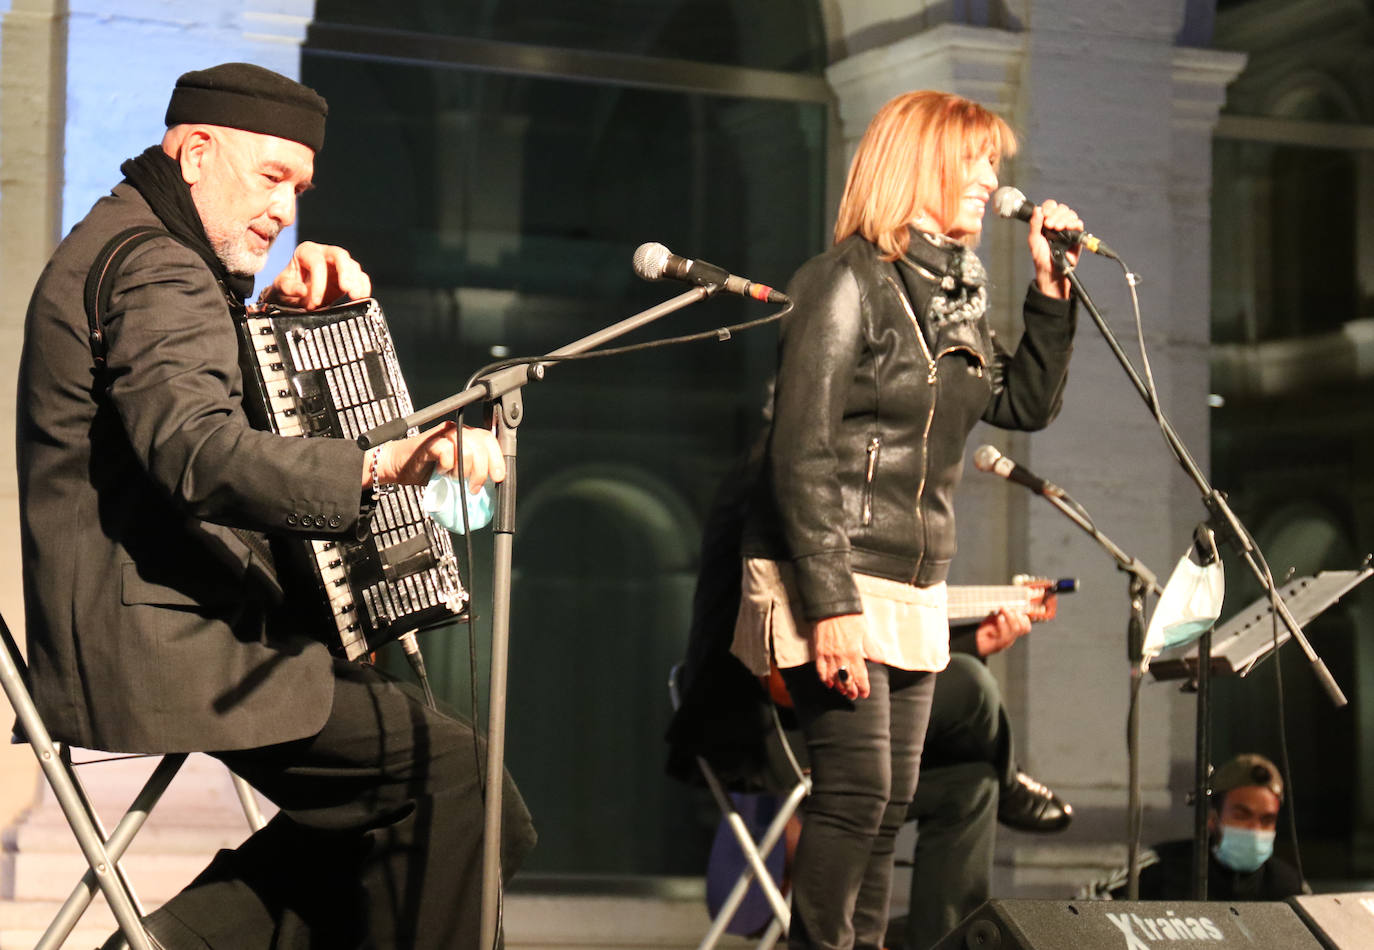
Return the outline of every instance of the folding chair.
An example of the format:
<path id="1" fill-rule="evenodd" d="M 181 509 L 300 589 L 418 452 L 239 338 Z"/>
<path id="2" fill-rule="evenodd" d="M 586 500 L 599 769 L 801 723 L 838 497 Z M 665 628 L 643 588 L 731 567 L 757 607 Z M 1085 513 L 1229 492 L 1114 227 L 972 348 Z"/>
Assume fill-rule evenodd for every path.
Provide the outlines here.
<path id="1" fill-rule="evenodd" d="M 780 841 L 789 821 L 810 790 L 810 779 L 804 772 L 791 749 L 775 705 L 769 704 L 777 737 L 795 783 L 783 798 L 774 817 L 761 837 L 755 841 L 747 825 L 725 787 L 706 758 L 700 755 L 695 756 L 697 764 L 725 820 L 741 850 L 746 863 L 700 944 L 697 950 L 714 950 L 745 898 L 751 883 L 756 881 L 772 909 L 773 917 L 757 945 L 757 950 L 770 950 L 790 926 L 790 908 L 779 886 L 765 865 L 765 858 Z M 668 686 L 674 711 L 680 706 L 680 664 L 670 670 Z"/>
<path id="2" fill-rule="evenodd" d="M 39 717 L 27 684 L 28 671 L 24 659 L 4 619 L 0 615 L 0 639 L 4 639 L 0 657 L 0 683 L 17 716 L 14 742 L 28 742 L 78 843 L 89 868 L 43 934 L 34 950 L 56 950 L 66 941 L 98 891 L 102 892 L 131 950 L 153 950 L 151 940 L 141 920 L 145 912 L 119 861 L 188 755 L 183 753 L 164 755 L 113 830 L 107 834 L 78 776 L 68 747 L 53 741 Z M 256 832 L 265 823 L 249 785 L 234 774 L 235 788 L 251 829 Z"/>

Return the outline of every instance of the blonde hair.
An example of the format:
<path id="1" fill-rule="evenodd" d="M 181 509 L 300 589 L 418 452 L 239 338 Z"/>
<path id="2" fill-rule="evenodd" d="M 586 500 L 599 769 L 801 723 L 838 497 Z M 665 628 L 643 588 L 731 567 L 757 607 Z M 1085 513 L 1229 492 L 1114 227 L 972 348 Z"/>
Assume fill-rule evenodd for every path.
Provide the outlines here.
<path id="1" fill-rule="evenodd" d="M 904 93 L 887 102 L 870 121 L 851 163 L 834 230 L 835 244 L 856 233 L 878 246 L 885 260 L 894 260 L 906 251 L 909 237 L 908 224 L 928 211 L 942 230 L 950 225 L 955 218 L 964 183 L 963 170 L 971 157 L 991 152 L 994 163 L 1015 153 L 1016 139 L 1007 122 L 981 105 L 950 93 L 927 90 Z"/>

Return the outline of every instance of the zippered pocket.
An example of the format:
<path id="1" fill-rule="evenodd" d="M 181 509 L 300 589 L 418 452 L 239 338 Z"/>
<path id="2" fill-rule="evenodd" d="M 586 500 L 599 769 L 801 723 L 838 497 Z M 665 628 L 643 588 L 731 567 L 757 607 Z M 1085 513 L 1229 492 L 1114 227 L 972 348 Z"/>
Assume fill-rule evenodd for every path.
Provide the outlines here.
<path id="1" fill-rule="evenodd" d="M 872 523 L 872 513 L 876 472 L 881 448 L 881 441 L 879 437 L 875 436 L 870 439 L 866 450 L 867 454 L 865 484 L 862 498 L 861 517 L 861 524 L 866 527 Z"/>
<path id="2" fill-rule="evenodd" d="M 985 369 L 987 365 L 987 361 L 984 355 L 973 347 L 966 344 L 959 344 L 942 349 L 936 356 L 937 360 L 951 354 L 964 353 L 968 355 L 970 372 L 975 373 L 979 378 L 983 378 Z"/>

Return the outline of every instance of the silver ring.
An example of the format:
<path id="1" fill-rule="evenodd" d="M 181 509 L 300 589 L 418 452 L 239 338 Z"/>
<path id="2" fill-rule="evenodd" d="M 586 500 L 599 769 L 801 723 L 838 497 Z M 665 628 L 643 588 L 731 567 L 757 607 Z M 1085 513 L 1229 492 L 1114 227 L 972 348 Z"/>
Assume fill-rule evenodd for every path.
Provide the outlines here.
<path id="1" fill-rule="evenodd" d="M 837 680 L 841 683 L 846 683 L 849 679 L 849 673 L 847 669 L 841 666 L 837 671 L 836 676 Z"/>

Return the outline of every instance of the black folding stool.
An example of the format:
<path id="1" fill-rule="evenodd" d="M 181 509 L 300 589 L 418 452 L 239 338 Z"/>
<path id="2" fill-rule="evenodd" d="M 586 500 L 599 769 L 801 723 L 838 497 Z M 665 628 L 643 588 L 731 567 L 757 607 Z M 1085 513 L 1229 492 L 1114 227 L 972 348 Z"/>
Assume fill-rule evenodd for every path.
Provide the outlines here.
<path id="1" fill-rule="evenodd" d="M 14 741 L 29 743 L 89 866 L 33 950 L 57 950 L 67 940 L 98 891 L 102 892 L 131 950 L 153 950 L 149 936 L 141 921 L 144 911 L 119 861 L 187 757 L 185 752 L 161 756 L 158 764 L 111 833 L 107 834 L 78 777 L 67 746 L 54 742 L 40 719 L 28 688 L 26 663 L 4 619 L 0 615 L 0 635 L 4 646 L 0 653 L 0 683 L 17 716 Z M 251 829 L 257 831 L 265 823 L 251 788 L 236 774 L 233 782 Z"/>

